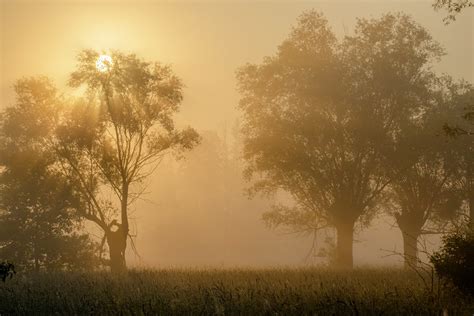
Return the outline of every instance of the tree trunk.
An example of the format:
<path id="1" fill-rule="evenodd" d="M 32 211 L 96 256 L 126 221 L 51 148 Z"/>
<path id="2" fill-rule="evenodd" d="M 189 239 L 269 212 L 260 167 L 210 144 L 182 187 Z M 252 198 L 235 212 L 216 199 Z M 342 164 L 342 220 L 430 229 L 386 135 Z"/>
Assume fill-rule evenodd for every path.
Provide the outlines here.
<path id="1" fill-rule="evenodd" d="M 125 253 L 126 247 L 126 237 L 124 237 L 121 226 L 115 231 L 109 231 L 107 234 L 107 242 L 109 247 L 110 259 L 110 264 L 111 272 L 116 273 L 124 272 L 126 269 Z"/>
<path id="2" fill-rule="evenodd" d="M 404 251 L 404 267 L 407 269 L 412 269 L 416 267 L 417 266 L 418 258 L 418 253 L 417 244 L 418 238 L 420 234 L 415 232 L 402 231 Z"/>
<path id="3" fill-rule="evenodd" d="M 117 240 L 119 240 L 119 247 L 121 251 L 121 256 L 120 260 L 121 260 L 123 266 L 120 270 L 126 270 L 126 265 L 125 252 L 127 245 L 127 240 L 129 231 L 128 212 L 128 202 L 129 186 L 128 182 L 124 178 L 123 182 L 122 187 L 121 212 L 121 223 L 117 232 L 121 236 L 117 236 Z"/>
<path id="4" fill-rule="evenodd" d="M 354 222 L 349 221 L 340 224 L 336 226 L 337 234 L 336 257 L 336 267 L 346 269 L 351 269 L 353 266 L 353 240 Z"/>
<path id="5" fill-rule="evenodd" d="M 128 216 L 128 199 L 129 189 L 129 185 L 124 179 L 124 181 L 122 185 L 122 189 L 121 210 L 121 226 L 126 239 L 127 235 L 128 236 L 129 229 Z"/>

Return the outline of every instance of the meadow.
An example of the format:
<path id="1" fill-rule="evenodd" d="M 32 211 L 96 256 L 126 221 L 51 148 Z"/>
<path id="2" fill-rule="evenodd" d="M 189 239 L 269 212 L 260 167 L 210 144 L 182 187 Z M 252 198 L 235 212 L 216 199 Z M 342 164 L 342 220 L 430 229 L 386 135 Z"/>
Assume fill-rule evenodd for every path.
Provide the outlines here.
<path id="1" fill-rule="evenodd" d="M 415 273 L 397 269 L 356 269 L 352 271 L 337 271 L 325 269 L 302 269 L 166 269 L 158 270 L 132 270 L 122 275 L 115 275 L 105 272 L 79 273 L 44 273 L 36 275 L 18 274 L 12 279 L 0 284 L 0 315 L 19 314 L 60 314 L 75 315 L 79 314 L 118 315 L 277 315 L 443 315 L 472 315 L 474 311 L 474 300 L 464 297 L 453 289 L 443 288 L 438 293 L 436 285 L 433 291 Z"/>

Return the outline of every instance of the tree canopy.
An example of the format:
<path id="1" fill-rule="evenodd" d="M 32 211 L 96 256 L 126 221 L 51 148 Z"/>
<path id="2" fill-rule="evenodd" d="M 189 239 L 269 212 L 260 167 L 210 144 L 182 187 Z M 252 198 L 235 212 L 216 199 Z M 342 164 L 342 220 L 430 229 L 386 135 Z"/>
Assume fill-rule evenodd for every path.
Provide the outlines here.
<path id="1" fill-rule="evenodd" d="M 82 221 L 77 213 L 83 206 L 71 181 L 57 170 L 57 158 L 47 145 L 47 141 L 52 135 L 59 119 L 62 104 L 57 91 L 49 80 L 43 77 L 20 79 L 15 86 L 17 101 L 15 105 L 6 110 L 0 124 L 0 165 L 4 168 L 0 174 L 0 255 L 13 261 L 19 266 L 26 269 L 38 269 L 92 268 L 95 263 L 94 256 L 94 245 L 87 235 L 80 231 Z"/>
<path id="2" fill-rule="evenodd" d="M 163 156 L 171 152 L 180 153 L 193 147 L 199 140 L 198 134 L 191 128 L 179 129 L 175 127 L 173 116 L 179 109 L 182 98 L 182 83 L 169 66 L 146 62 L 132 54 L 126 54 L 116 51 L 111 54 L 106 66 L 101 69 L 96 65 L 101 55 L 97 51 L 85 50 L 78 55 L 77 70 L 72 73 L 69 82 L 72 87 L 86 86 L 88 98 L 73 104 L 63 123 L 58 129 L 56 147 L 63 163 L 63 171 L 76 180 L 88 207 L 83 216 L 98 225 L 105 233 L 104 241 L 108 243 L 112 270 L 119 271 L 125 269 L 125 251 L 129 234 L 129 206 L 141 195 L 146 184 L 145 180 L 152 172 Z M 116 196 L 118 203 L 103 198 L 103 190 L 108 190 Z"/>
<path id="3" fill-rule="evenodd" d="M 294 198 L 295 206 L 277 205 L 266 217 L 276 225 L 285 225 L 301 230 L 335 227 L 337 231 L 337 260 L 340 266 L 352 267 L 352 246 L 354 223 L 367 223 L 376 212 L 384 189 L 394 179 L 385 166 L 404 162 L 395 156 L 397 145 L 402 129 L 416 121 L 418 113 L 431 104 L 435 77 L 429 67 L 443 55 L 443 50 L 424 28 L 404 14 L 387 14 L 378 19 L 358 19 L 354 34 L 338 41 L 321 13 L 309 11 L 302 14 L 289 36 L 278 48 L 276 55 L 265 58 L 260 65 L 246 65 L 239 70 L 237 76 L 241 96 L 240 107 L 244 114 L 244 155 L 247 161 L 246 175 L 253 180 L 252 191 L 267 193 L 283 190 Z"/>

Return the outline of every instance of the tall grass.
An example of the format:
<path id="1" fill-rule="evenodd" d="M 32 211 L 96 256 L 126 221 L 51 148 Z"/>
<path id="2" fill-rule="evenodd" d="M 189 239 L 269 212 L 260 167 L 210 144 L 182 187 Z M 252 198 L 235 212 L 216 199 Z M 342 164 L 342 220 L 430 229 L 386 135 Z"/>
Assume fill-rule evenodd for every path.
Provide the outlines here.
<path id="1" fill-rule="evenodd" d="M 427 290 L 422 281 L 413 273 L 395 269 L 357 269 L 353 271 L 337 271 L 321 269 L 264 269 L 260 270 L 240 269 L 219 270 L 175 269 L 158 270 L 133 270 L 123 275 L 112 275 L 106 272 L 41 274 L 37 275 L 20 275 L 0 285 L 0 314 L 53 314 L 146 315 L 150 314 L 171 315 L 191 314 L 196 315 L 439 315 L 442 311 L 458 315 L 472 315 L 474 311 L 474 302 L 452 291 L 443 291 L 441 296 Z"/>

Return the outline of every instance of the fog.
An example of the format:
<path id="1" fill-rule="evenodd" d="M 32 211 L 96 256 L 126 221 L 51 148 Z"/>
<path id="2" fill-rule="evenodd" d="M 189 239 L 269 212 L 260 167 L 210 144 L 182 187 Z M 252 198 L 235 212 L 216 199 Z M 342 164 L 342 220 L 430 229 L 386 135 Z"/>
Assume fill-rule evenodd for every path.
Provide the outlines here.
<path id="1" fill-rule="evenodd" d="M 297 266 L 324 262 L 324 258 L 316 256 L 311 246 L 323 246 L 325 236 L 300 235 L 267 227 L 261 218 L 272 201 L 259 196 L 251 198 L 246 191 L 248 185 L 242 177 L 243 165 L 238 127 L 242 116 L 237 108 L 239 100 L 235 77 L 236 69 L 248 63 L 260 63 L 264 57 L 273 55 L 303 11 L 314 8 L 323 12 L 338 38 L 351 33 L 358 17 L 379 17 L 382 13 L 402 11 L 413 16 L 414 20 L 423 25 L 446 50 L 446 54 L 436 66 L 436 71 L 474 82 L 474 20 L 472 11 L 466 11 L 453 23 L 444 26 L 442 20 L 446 13 L 433 11 L 430 1 L 328 1 L 324 2 L 262 1 L 258 2 L 246 1 L 155 1 L 13 1 L 3 0 L 0 7 L 1 32 L 0 43 L 0 105 L 3 109 L 14 102 L 13 84 L 18 78 L 40 74 L 50 77 L 67 93 L 78 93 L 66 86 L 69 75 L 75 69 L 76 56 L 82 49 L 117 50 L 134 53 L 147 60 L 168 63 L 185 84 L 184 97 L 177 119 L 178 126 L 191 125 L 202 135 L 202 143 L 179 160 L 169 157 L 164 159 L 148 181 L 146 192 L 131 208 L 131 226 L 138 255 L 128 248 L 128 260 L 131 265 L 150 267 L 175 266 L 210 267 Z M 402 238 L 393 218 L 380 214 L 368 228 L 356 229 L 354 248 L 354 265 L 402 265 L 402 258 L 388 255 L 391 250 L 402 251 Z M 439 238 L 431 237 L 428 242 L 436 244 Z M 334 233 L 330 228 L 325 234 L 332 237 Z M 283 194 L 276 199 L 287 199 Z"/>

